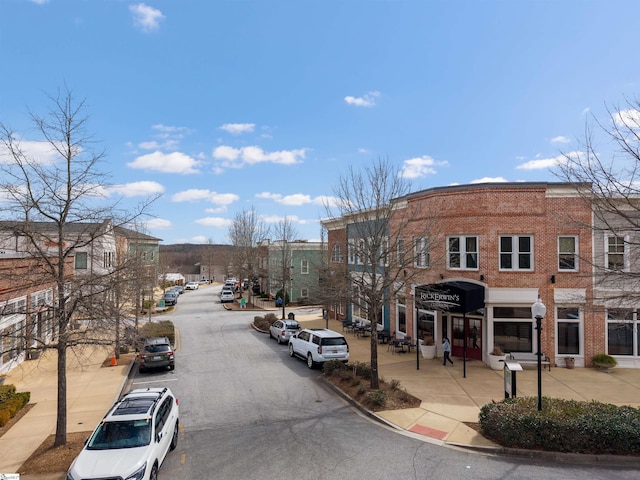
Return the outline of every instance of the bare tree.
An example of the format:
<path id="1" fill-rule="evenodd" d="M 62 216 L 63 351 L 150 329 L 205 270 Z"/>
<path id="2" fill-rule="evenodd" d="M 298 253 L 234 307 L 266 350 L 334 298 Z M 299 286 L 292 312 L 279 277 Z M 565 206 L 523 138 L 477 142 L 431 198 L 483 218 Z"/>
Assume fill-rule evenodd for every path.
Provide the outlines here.
<path id="1" fill-rule="evenodd" d="M 34 258 L 54 287 L 55 303 L 51 306 L 56 337 L 44 347 L 56 349 L 57 353 L 57 417 L 55 439 L 55 446 L 66 444 L 67 434 L 67 387 L 66 366 L 68 348 L 83 342 L 113 342 L 113 336 L 97 332 L 84 336 L 70 327 L 76 318 L 87 318 L 95 320 L 95 306 L 109 298 L 109 292 L 114 283 L 115 264 L 95 270 L 86 275 L 73 275 L 73 258 L 76 252 L 107 240 L 112 235 L 114 226 L 127 224 L 142 215 L 152 199 L 145 200 L 133 213 L 119 212 L 117 203 L 107 202 L 104 193 L 108 188 L 106 175 L 98 167 L 105 153 L 93 149 L 92 139 L 87 133 L 87 119 L 84 115 L 85 101 L 75 101 L 71 91 L 66 89 L 51 98 L 51 108 L 44 117 L 30 112 L 31 119 L 49 151 L 45 154 L 32 153 L 21 141 L 19 136 L 4 123 L 0 123 L 0 144 L 6 153 L 0 165 L 1 176 L 0 189 L 6 201 L 2 206 L 7 219 L 2 226 L 5 234 L 13 235 L 21 241 L 20 248 Z"/>
<path id="2" fill-rule="evenodd" d="M 285 308 L 290 296 L 287 287 L 290 284 L 292 272 L 292 251 L 291 244 L 296 238 L 298 234 L 289 217 L 285 217 L 274 226 L 274 238 L 275 252 L 273 256 L 275 263 L 273 270 L 270 264 L 270 276 L 274 286 L 278 286 L 279 289 L 275 296 L 282 298 L 282 318 L 285 319 Z"/>
<path id="3" fill-rule="evenodd" d="M 379 159 L 371 165 L 365 167 L 360 171 L 350 168 L 347 174 L 342 176 L 334 189 L 335 205 L 326 205 L 328 217 L 327 222 L 345 222 L 347 255 L 355 261 L 347 273 L 352 306 L 371 322 L 371 389 L 379 388 L 376 326 L 383 322 L 383 307 L 400 291 L 405 289 L 415 270 L 405 268 L 413 264 L 413 259 L 404 247 L 404 239 L 408 232 L 411 221 L 415 216 L 413 208 L 404 198 L 410 191 L 410 182 L 402 177 L 399 169 L 391 164 L 388 159 Z M 431 222 L 421 222 L 427 233 Z M 411 234 L 416 234 L 414 225 Z"/>
<path id="4" fill-rule="evenodd" d="M 555 174 L 566 181 L 577 183 L 577 190 L 592 211 L 593 217 L 588 225 L 580 225 L 593 229 L 594 255 L 584 256 L 579 259 L 591 266 L 589 275 L 593 274 L 595 282 L 594 296 L 603 296 L 594 300 L 597 305 L 606 299 L 611 305 L 617 297 L 621 305 L 635 305 L 633 298 L 637 301 L 640 288 L 640 271 L 637 266 L 640 250 L 640 145 L 640 101 L 627 101 L 623 108 L 607 109 L 608 118 L 603 122 L 592 116 L 592 123 L 586 122 L 584 138 L 576 151 L 564 154 Z"/>
<path id="5" fill-rule="evenodd" d="M 331 258 L 334 253 L 326 248 L 326 233 L 324 229 L 321 232 L 321 239 L 322 247 L 320 264 L 315 266 L 319 272 L 318 285 L 314 290 L 311 302 L 323 305 L 323 313 L 325 321 L 325 328 L 329 328 L 329 312 L 333 309 L 335 312 L 339 306 L 348 303 L 350 296 L 349 284 L 347 275 L 346 264 L 337 258 Z"/>
<path id="6" fill-rule="evenodd" d="M 247 278 L 251 281 L 258 276 L 259 256 L 259 243 L 263 240 L 268 237 L 269 229 L 260 218 L 255 209 L 252 207 L 236 214 L 234 219 L 229 228 L 228 236 L 232 244 L 235 248 L 233 257 L 234 273 L 239 274 L 239 280 Z M 249 288 L 250 302 L 253 292 L 252 288 Z"/>

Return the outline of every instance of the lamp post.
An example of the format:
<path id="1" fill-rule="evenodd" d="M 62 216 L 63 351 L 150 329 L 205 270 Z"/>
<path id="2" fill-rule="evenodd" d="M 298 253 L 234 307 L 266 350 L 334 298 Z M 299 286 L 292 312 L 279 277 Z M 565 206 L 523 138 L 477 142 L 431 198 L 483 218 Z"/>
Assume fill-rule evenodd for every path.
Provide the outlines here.
<path id="1" fill-rule="evenodd" d="M 542 327 L 541 322 L 546 313 L 546 307 L 542 302 L 539 295 L 536 301 L 532 306 L 531 309 L 533 317 L 536 319 L 537 341 L 537 359 L 538 389 L 538 411 L 542 410 L 542 376 L 541 361 L 542 357 L 541 346 L 541 335 Z"/>

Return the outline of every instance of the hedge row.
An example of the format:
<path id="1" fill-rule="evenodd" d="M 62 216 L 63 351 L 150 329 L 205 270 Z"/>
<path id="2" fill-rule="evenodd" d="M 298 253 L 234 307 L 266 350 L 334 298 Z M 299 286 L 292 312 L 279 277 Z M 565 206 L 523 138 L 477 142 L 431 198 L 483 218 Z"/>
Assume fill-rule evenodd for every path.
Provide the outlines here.
<path id="1" fill-rule="evenodd" d="M 28 404 L 30 397 L 30 392 L 16 392 L 16 389 L 14 385 L 0 385 L 0 427 L 4 426 L 9 420 L 15 416 L 18 411 Z"/>
<path id="2" fill-rule="evenodd" d="M 640 409 L 626 406 L 617 406 L 593 401 L 589 402 L 542 397 L 542 411 L 537 411 L 537 397 L 507 398 L 499 403 L 485 405 L 481 408 L 479 419 L 482 434 L 488 438 L 505 447 L 591 454 L 640 455 Z"/>
<path id="3" fill-rule="evenodd" d="M 166 321 L 154 322 L 150 322 L 145 324 L 141 327 L 139 331 L 139 335 L 144 338 L 167 337 L 173 346 L 175 343 L 175 332 L 174 325 L 171 321 L 165 320 Z"/>

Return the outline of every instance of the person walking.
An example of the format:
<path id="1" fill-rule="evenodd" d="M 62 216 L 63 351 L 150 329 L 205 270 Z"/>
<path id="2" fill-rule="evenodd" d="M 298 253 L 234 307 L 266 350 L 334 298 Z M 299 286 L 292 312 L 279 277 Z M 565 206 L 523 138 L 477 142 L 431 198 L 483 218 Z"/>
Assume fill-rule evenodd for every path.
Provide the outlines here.
<path id="1" fill-rule="evenodd" d="M 444 336 L 443 343 L 443 349 L 444 355 L 443 362 L 443 366 L 446 366 L 447 361 L 449 361 L 453 367 L 454 363 L 450 358 L 451 350 L 451 345 L 448 338 Z"/>

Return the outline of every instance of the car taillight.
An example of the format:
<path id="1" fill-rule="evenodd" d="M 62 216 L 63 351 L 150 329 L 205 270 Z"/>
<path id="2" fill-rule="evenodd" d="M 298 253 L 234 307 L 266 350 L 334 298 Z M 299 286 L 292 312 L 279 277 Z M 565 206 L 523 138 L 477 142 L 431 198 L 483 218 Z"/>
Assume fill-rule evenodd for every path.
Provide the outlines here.
<path id="1" fill-rule="evenodd" d="M 285 335 L 285 333 L 284 329 L 281 333 L 281 334 L 284 338 Z"/>
<path id="2" fill-rule="evenodd" d="M 170 352 L 167 352 L 170 358 L 173 358 L 174 354 L 172 351 L 168 351 Z"/>
<path id="3" fill-rule="evenodd" d="M 319 354 L 322 354 L 322 346 L 319 346 L 317 350 Z"/>

